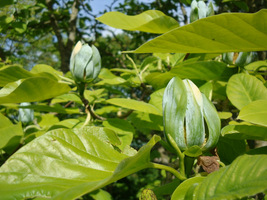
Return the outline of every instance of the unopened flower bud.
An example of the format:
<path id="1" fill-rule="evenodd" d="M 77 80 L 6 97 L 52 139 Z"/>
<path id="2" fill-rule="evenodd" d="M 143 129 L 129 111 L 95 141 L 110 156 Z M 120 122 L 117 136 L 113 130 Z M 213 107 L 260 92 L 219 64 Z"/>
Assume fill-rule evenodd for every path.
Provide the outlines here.
<path id="1" fill-rule="evenodd" d="M 171 136 L 179 148 L 183 151 L 187 150 L 192 147 L 192 148 L 199 147 L 202 152 L 212 148 L 216 145 L 220 135 L 220 119 L 216 110 L 214 106 L 208 99 L 205 95 L 201 93 L 197 86 L 191 81 L 187 79 L 182 80 L 178 77 L 174 77 L 168 84 L 165 90 L 163 98 L 163 118 L 164 132 L 167 139 Z"/>
<path id="2" fill-rule="evenodd" d="M 71 58 L 70 61 L 70 70 L 76 82 L 89 82 L 93 81 L 97 77 L 100 72 L 101 68 L 101 58 L 98 49 L 94 46 L 91 47 L 87 44 L 83 44 L 79 41 L 76 45 L 72 52 Z"/>

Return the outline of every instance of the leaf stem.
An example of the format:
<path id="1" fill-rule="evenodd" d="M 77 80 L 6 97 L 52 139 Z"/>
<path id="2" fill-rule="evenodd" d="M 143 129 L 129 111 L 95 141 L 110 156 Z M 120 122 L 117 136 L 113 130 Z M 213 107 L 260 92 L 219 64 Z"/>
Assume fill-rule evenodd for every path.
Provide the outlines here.
<path id="1" fill-rule="evenodd" d="M 172 174 L 182 181 L 187 179 L 186 178 L 186 177 L 173 168 L 168 166 L 156 163 L 152 163 L 152 162 L 148 164 L 148 167 L 153 168 L 164 170 L 165 170 L 172 173 Z"/>
<path id="2" fill-rule="evenodd" d="M 177 154 L 177 155 L 179 158 L 179 163 L 180 171 L 183 176 L 187 176 L 185 174 L 185 166 L 184 161 L 185 155 L 181 152 L 180 148 L 179 148 L 174 140 L 170 134 L 167 134 L 167 137 L 171 145 L 175 150 Z"/>

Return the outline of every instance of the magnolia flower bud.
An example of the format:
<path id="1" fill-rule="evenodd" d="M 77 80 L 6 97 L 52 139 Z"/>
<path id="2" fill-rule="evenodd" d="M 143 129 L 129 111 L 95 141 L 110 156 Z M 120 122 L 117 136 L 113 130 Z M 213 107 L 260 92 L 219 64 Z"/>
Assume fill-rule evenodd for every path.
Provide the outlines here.
<path id="1" fill-rule="evenodd" d="M 97 77 L 100 72 L 101 66 L 101 58 L 98 49 L 94 46 L 91 47 L 87 44 L 83 44 L 79 41 L 73 49 L 70 61 L 70 70 L 76 82 L 89 82 L 93 81 Z"/>
<path id="2" fill-rule="evenodd" d="M 196 0 L 193 0 L 191 4 L 190 21 L 191 22 L 193 22 L 199 19 L 214 15 L 214 14 L 213 3 L 212 5 L 211 1 L 207 7 L 203 0 L 202 2 L 201 0 L 197 2 Z"/>
<path id="3" fill-rule="evenodd" d="M 34 111 L 33 109 L 25 108 L 19 108 L 18 112 L 19 112 L 18 118 L 20 122 L 21 121 L 24 125 L 25 124 L 32 122 L 34 118 Z M 21 106 L 27 106 L 31 105 L 31 104 L 27 102 L 24 102 L 19 105 Z"/>
<path id="4" fill-rule="evenodd" d="M 191 81 L 187 79 L 182 80 L 178 77 L 174 77 L 168 84 L 165 90 L 163 98 L 163 118 L 164 132 L 168 141 L 170 136 L 171 136 L 179 148 L 183 151 L 187 150 L 192 147 L 194 149 L 197 145 L 201 151 L 205 151 L 212 148 L 216 145 L 220 135 L 220 119 L 216 110 L 214 106 L 208 99 L 205 95 L 201 93 L 197 86 Z M 172 144 L 169 140 L 168 142 L 172 145 Z"/>

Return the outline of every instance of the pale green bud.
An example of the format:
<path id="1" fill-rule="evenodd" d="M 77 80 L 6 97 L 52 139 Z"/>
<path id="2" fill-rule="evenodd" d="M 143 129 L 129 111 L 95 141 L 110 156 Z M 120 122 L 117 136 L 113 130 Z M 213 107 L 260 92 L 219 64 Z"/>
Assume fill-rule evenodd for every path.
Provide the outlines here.
<path id="1" fill-rule="evenodd" d="M 32 122 L 34 118 L 34 111 L 33 109 L 25 108 L 19 108 L 18 112 L 19 112 L 18 118 L 20 122 L 21 121 L 24 125 L 25 124 Z M 24 102 L 19 105 L 21 106 L 27 106 L 31 105 L 31 104 L 27 102 Z"/>
<path id="2" fill-rule="evenodd" d="M 73 49 L 70 61 L 70 70 L 76 82 L 89 82 L 93 81 L 97 77 L 100 72 L 101 68 L 101 58 L 98 49 L 94 46 L 91 47 L 87 44 L 83 44 L 79 41 Z"/>
<path id="3" fill-rule="evenodd" d="M 183 151 L 190 151 L 190 147 L 196 149 L 196 147 L 202 151 L 205 151 L 211 148 L 215 147 L 219 138 L 220 134 L 220 119 L 216 110 L 214 106 L 205 95 L 201 93 L 198 87 L 191 81 L 187 79 L 182 80 L 178 77 L 174 77 L 168 84 L 165 90 L 163 98 L 163 118 L 164 132 L 169 142 L 173 147 L 172 142 L 169 141 L 169 137 L 170 135 L 179 148 Z"/>

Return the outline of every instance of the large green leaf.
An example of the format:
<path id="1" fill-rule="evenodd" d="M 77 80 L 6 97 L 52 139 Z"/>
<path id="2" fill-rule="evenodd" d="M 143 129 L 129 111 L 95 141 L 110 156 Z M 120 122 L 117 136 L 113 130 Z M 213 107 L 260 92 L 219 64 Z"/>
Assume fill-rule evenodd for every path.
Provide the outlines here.
<path id="1" fill-rule="evenodd" d="M 6 117 L 0 113 L 0 125 L 1 123 L 0 130 L 0 149 L 3 149 L 8 147 L 12 148 L 12 146 L 16 148 L 20 141 L 20 139 L 23 134 L 21 123 L 19 123 L 15 125 Z M 11 150 L 12 152 L 12 149 Z"/>
<path id="2" fill-rule="evenodd" d="M 239 157 L 230 165 L 210 174 L 207 178 L 202 181 L 196 189 L 194 193 L 194 199 L 202 199 L 209 200 L 214 199 L 218 200 L 223 199 L 239 199 L 243 197 L 253 195 L 266 190 L 267 180 L 267 170 L 266 166 L 267 160 L 267 155 L 254 155 L 252 156 L 248 155 L 244 155 Z"/>
<path id="3" fill-rule="evenodd" d="M 247 74 L 238 74 L 234 75 L 230 78 L 228 83 L 226 92 L 228 97 L 232 104 L 240 110 L 245 106 L 254 101 L 263 99 L 267 100 L 267 90 L 263 83 L 255 77 Z"/>
<path id="4" fill-rule="evenodd" d="M 258 126 L 254 125 L 238 124 L 233 124 L 226 126 L 222 129 L 222 131 L 221 132 L 223 136 L 228 138 L 235 139 L 242 139 L 259 140 L 263 140 L 267 141 L 267 127 Z"/>
<path id="5" fill-rule="evenodd" d="M 67 129 L 58 129 L 47 133 L 37 138 L 27 145 L 22 148 L 9 158 L 6 162 L 0 169 L 0 187 L 1 199 L 23 199 L 36 197 L 40 197 L 56 199 L 76 199 L 84 194 L 98 189 L 106 185 L 137 171 L 151 166 L 149 161 L 151 148 L 161 139 L 157 136 L 154 137 L 133 156 L 129 156 L 127 153 L 123 154 L 118 152 L 113 146 L 118 139 L 113 131 L 108 131 L 98 127 L 87 127 L 89 128 L 71 130 Z"/>
<path id="6" fill-rule="evenodd" d="M 255 14 L 239 13 L 226 13 L 201 19 L 195 22 L 172 30 L 154 39 L 149 41 L 134 51 L 130 52 L 137 53 L 153 53 L 157 52 L 162 53 L 173 53 L 177 52 L 184 53 L 215 53 L 228 52 L 251 51 L 262 51 L 267 49 L 267 31 L 265 21 L 267 21 L 267 9 L 263 9 Z"/>
<path id="7" fill-rule="evenodd" d="M 239 119 L 267 127 L 267 106 L 267 100 L 257 100 L 259 101 L 255 101 L 242 108 L 239 114 L 238 119 Z"/>
<path id="8" fill-rule="evenodd" d="M 96 19 L 103 23 L 112 27 L 122 29 L 134 31 L 135 30 L 153 33 L 164 33 L 173 29 L 179 26 L 178 22 L 174 19 L 166 15 L 160 11 L 154 10 L 149 10 L 137 15 L 133 16 L 129 16 L 119 12 L 109 12 Z"/>
<path id="9" fill-rule="evenodd" d="M 46 77 L 30 77 L 25 79 L 21 79 L 15 82 L 9 83 L 3 87 L 0 91 L 0 104 L 7 103 L 11 103 L 30 102 L 39 101 L 51 98 L 65 93 L 69 91 L 71 89 L 68 85 L 60 83 L 54 79 L 53 79 Z"/>
<path id="10" fill-rule="evenodd" d="M 121 107 L 126 108 L 143 112 L 148 113 L 159 115 L 163 115 L 162 114 L 159 109 L 158 109 L 154 106 L 151 104 L 146 103 L 142 101 L 132 100 L 134 99 L 117 98 L 113 98 L 106 101 L 106 102 L 110 104 L 116 105 Z"/>

